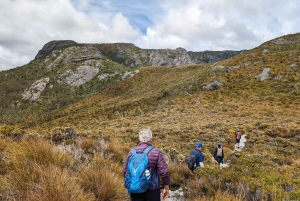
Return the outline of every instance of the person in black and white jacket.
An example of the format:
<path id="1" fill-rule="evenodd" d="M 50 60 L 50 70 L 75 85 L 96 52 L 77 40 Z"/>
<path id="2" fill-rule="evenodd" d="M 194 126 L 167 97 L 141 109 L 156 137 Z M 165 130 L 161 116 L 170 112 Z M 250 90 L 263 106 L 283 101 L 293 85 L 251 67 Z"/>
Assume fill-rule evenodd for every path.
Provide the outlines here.
<path id="1" fill-rule="evenodd" d="M 217 148 L 215 149 L 214 154 L 213 156 L 216 161 L 220 164 L 222 162 L 223 164 L 224 154 L 222 147 L 221 149 L 221 144 L 219 141 L 217 144 Z"/>

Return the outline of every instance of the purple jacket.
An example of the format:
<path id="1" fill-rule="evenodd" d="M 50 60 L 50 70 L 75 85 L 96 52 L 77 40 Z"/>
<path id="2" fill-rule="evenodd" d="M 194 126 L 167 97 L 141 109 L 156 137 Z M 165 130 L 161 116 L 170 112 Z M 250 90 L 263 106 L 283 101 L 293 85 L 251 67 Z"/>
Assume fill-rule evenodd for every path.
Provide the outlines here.
<path id="1" fill-rule="evenodd" d="M 157 148 L 154 147 L 148 154 L 149 165 L 152 171 L 151 173 L 153 173 L 156 169 L 159 176 L 162 177 L 163 184 L 166 185 L 170 185 L 170 181 L 169 170 L 167 165 L 165 161 L 161 151 Z M 151 143 L 145 142 L 141 142 L 133 149 L 146 149 L 149 145 L 150 147 Z M 125 175 L 127 170 L 128 161 L 131 155 L 131 153 L 129 152 L 125 160 L 125 162 L 122 169 L 123 173 L 123 175 Z M 160 188 L 159 179 L 158 181 L 158 186 L 154 188 L 150 188 L 149 190 L 155 190 Z M 153 181 L 154 183 L 156 182 L 154 181 Z"/>

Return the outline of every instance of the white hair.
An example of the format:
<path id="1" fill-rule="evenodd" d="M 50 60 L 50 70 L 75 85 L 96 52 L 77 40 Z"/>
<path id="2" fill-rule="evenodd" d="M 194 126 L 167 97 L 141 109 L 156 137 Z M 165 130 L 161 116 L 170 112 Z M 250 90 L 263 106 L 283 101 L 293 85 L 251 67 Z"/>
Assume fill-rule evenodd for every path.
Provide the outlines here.
<path id="1" fill-rule="evenodd" d="M 152 138 L 152 130 L 151 132 L 150 128 L 142 130 L 139 132 L 139 140 L 142 142 L 147 142 L 151 140 Z"/>

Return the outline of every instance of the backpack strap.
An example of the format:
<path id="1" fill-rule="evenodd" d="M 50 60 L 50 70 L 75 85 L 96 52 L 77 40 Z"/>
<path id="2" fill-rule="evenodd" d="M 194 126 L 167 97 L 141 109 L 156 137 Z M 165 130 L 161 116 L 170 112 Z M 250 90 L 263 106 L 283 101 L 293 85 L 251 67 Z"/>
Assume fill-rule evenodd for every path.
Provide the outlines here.
<path id="1" fill-rule="evenodd" d="M 199 150 L 195 149 L 195 151 L 194 155 L 196 156 L 201 153 Z"/>
<path id="2" fill-rule="evenodd" d="M 148 146 L 145 150 L 144 148 L 144 151 L 132 149 L 130 151 L 131 155 L 134 155 L 138 153 L 145 153 L 147 156 L 148 154 L 154 147 L 155 146 L 150 146 L 152 145 Z"/>
<path id="3" fill-rule="evenodd" d="M 131 155 L 133 155 L 137 154 L 137 151 L 135 149 L 131 149 L 130 151 Z"/>
<path id="4" fill-rule="evenodd" d="M 154 147 L 150 145 L 151 146 L 149 146 L 142 152 L 145 153 L 147 156 L 148 154 Z"/>

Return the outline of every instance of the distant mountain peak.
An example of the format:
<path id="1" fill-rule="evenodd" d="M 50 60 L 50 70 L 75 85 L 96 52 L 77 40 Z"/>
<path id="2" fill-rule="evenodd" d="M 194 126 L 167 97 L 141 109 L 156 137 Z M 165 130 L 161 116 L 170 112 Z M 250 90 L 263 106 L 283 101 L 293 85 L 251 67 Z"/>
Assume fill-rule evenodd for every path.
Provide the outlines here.
<path id="1" fill-rule="evenodd" d="M 38 53 L 35 58 L 36 59 L 44 58 L 45 57 L 49 55 L 53 50 L 69 46 L 75 45 L 79 44 L 74 41 L 70 40 L 54 40 L 45 44 L 41 50 Z"/>

